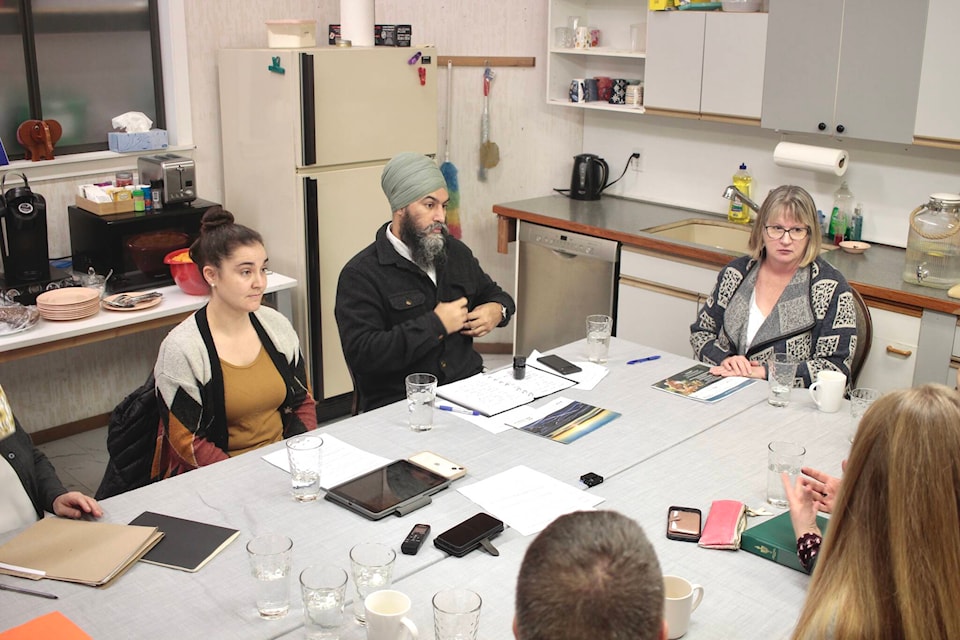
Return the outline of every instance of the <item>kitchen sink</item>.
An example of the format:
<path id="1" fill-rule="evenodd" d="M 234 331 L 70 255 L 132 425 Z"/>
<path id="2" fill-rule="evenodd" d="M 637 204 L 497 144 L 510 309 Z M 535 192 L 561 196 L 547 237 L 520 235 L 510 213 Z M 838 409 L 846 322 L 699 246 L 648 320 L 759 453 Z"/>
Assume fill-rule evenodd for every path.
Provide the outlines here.
<path id="1" fill-rule="evenodd" d="M 666 239 L 677 240 L 712 247 L 740 254 L 749 254 L 748 243 L 753 226 L 730 223 L 723 221 L 698 218 L 688 219 L 642 230 L 652 235 Z"/>
<path id="2" fill-rule="evenodd" d="M 748 242 L 753 228 L 753 224 L 737 224 L 724 221 L 699 218 L 694 218 L 666 224 L 642 230 L 644 232 L 662 238 L 681 241 L 715 248 L 744 255 L 749 253 Z M 821 254 L 836 248 L 833 244 L 823 243 L 821 250 Z"/>

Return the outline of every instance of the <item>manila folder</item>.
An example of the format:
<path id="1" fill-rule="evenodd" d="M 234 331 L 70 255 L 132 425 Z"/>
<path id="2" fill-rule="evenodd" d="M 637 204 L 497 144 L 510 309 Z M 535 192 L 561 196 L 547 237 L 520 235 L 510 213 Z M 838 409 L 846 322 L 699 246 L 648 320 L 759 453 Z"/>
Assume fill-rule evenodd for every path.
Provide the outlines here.
<path id="1" fill-rule="evenodd" d="M 49 517 L 38 521 L 0 547 L 0 563 L 42 571 L 46 573 L 47 578 L 98 586 L 105 584 L 118 575 L 155 545 L 163 535 L 154 527 L 124 525 Z M 0 568 L 0 573 L 23 575 L 8 569 Z"/>

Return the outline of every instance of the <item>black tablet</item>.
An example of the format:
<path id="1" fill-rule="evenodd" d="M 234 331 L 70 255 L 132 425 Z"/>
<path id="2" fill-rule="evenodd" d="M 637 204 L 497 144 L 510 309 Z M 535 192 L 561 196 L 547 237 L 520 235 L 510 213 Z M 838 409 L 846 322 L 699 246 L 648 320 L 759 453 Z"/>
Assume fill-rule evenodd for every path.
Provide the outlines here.
<path id="1" fill-rule="evenodd" d="M 401 516 L 429 503 L 431 495 L 447 487 L 451 481 L 443 476 L 405 460 L 398 460 L 333 487 L 326 492 L 325 498 L 348 508 L 372 520 L 377 520 L 393 513 Z"/>

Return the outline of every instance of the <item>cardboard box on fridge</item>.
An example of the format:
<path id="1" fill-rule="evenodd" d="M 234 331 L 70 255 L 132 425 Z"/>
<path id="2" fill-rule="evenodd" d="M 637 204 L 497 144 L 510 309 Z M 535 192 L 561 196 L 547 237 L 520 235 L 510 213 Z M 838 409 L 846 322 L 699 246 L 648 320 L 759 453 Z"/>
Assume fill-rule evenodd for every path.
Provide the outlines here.
<path id="1" fill-rule="evenodd" d="M 168 147 L 168 134 L 166 130 L 160 129 L 154 129 L 144 132 L 129 133 L 125 132 L 108 132 L 108 138 L 109 150 L 116 152 L 125 152 L 142 151 L 164 149 Z"/>

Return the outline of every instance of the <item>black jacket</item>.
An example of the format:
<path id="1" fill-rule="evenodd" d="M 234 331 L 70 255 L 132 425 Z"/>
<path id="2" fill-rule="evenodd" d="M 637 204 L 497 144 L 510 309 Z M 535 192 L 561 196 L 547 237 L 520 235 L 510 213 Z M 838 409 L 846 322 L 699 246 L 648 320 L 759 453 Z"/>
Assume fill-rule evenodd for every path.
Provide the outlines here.
<path id="1" fill-rule="evenodd" d="M 30 437 L 15 419 L 16 429 L 14 434 L 0 441 L 0 454 L 14 469 L 33 504 L 38 518 L 43 517 L 44 511 L 53 513 L 53 503 L 56 497 L 68 492 L 57 476 L 55 469 L 43 453 L 34 446 Z"/>
<path id="2" fill-rule="evenodd" d="M 459 380 L 482 371 L 482 358 L 473 348 L 472 338 L 456 333 L 448 335 L 434 309 L 439 302 L 449 302 L 466 296 L 469 309 L 485 303 L 496 302 L 507 307 L 507 318 L 499 324 L 503 327 L 516 310 L 513 300 L 484 272 L 468 247 L 453 237 L 447 236 L 446 261 L 437 266 L 437 285 L 416 265 L 399 255 L 386 236 L 387 223 L 380 228 L 373 243 L 350 260 L 340 273 L 335 312 L 345 359 L 351 370 L 360 400 L 360 410 L 369 410 L 405 398 L 405 376 L 412 372 L 431 373 L 438 377 L 438 385 Z"/>

